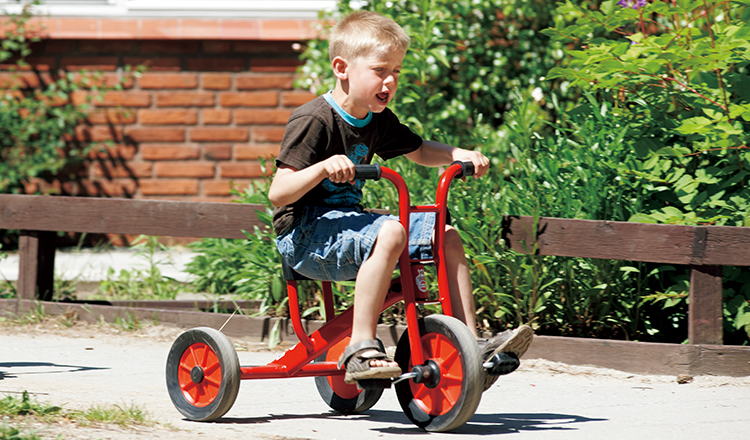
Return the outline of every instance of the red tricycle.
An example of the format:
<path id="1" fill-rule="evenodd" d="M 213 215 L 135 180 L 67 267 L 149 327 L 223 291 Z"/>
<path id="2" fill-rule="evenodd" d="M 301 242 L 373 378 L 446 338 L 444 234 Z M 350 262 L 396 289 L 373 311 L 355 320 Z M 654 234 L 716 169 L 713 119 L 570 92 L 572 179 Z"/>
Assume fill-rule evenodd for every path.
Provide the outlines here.
<path id="1" fill-rule="evenodd" d="M 447 219 L 447 194 L 452 180 L 473 174 L 473 164 L 455 162 L 444 171 L 439 180 L 435 201 L 433 205 L 412 206 L 405 180 L 393 170 L 377 165 L 358 165 L 356 178 L 379 180 L 381 176 L 394 184 L 399 193 L 399 218 L 407 232 L 410 212 L 435 212 L 437 217 L 434 239 L 434 258 L 430 261 L 410 259 L 406 248 L 399 259 L 400 276 L 393 279 L 383 306 L 384 310 L 400 301 L 404 302 L 406 329 L 398 341 L 394 359 L 405 373 L 392 380 L 359 381 L 358 385 L 344 383 L 344 370 L 338 368 L 337 361 L 348 344 L 352 323 L 352 308 L 335 315 L 331 282 L 323 280 L 322 285 L 326 322 L 320 329 L 309 335 L 304 330 L 298 304 L 297 280 L 304 278 L 285 267 L 291 321 L 299 342 L 274 361 L 262 366 L 240 366 L 233 345 L 223 333 L 211 328 L 197 328 L 186 331 L 176 339 L 168 355 L 166 374 L 168 391 L 174 405 L 188 420 L 210 421 L 220 418 L 231 408 L 238 394 L 240 380 L 314 377 L 320 395 L 333 410 L 347 414 L 355 414 L 368 410 L 380 399 L 384 388 L 393 384 L 401 407 L 411 421 L 426 431 L 450 431 L 463 425 L 474 415 L 483 391 L 484 369 L 476 339 L 464 323 L 453 317 L 445 263 L 444 238 Z M 439 289 L 437 301 L 430 301 L 424 278 L 424 264 L 435 264 Z M 441 304 L 443 314 L 420 315 L 421 305 L 432 302 Z"/>

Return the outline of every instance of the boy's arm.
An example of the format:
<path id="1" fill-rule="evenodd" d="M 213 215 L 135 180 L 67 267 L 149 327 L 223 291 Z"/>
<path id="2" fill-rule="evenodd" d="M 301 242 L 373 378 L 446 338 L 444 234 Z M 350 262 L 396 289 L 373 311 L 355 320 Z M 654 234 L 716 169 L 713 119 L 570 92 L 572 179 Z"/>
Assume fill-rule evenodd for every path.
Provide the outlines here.
<path id="1" fill-rule="evenodd" d="M 269 189 L 269 199 L 274 206 L 278 207 L 291 204 L 297 201 L 326 178 L 335 183 L 353 182 L 354 174 L 354 163 L 344 155 L 336 155 L 301 170 L 282 164 L 278 168 Z"/>
<path id="2" fill-rule="evenodd" d="M 417 164 L 431 167 L 448 165 L 454 161 L 472 162 L 475 169 L 474 178 L 482 177 L 488 171 L 489 165 L 489 159 L 481 153 L 477 151 L 467 150 L 433 141 L 423 141 L 420 147 L 413 152 L 404 155 Z"/>

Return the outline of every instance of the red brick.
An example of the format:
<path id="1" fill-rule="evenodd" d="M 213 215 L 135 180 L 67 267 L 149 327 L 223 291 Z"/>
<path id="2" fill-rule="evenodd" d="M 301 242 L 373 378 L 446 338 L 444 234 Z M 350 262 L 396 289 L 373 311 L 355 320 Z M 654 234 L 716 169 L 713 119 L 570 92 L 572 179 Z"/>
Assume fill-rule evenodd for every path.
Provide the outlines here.
<path id="1" fill-rule="evenodd" d="M 203 41 L 203 51 L 206 53 L 224 53 L 231 52 L 232 48 L 232 43 L 229 41 L 218 41 L 212 40 L 214 41 Z"/>
<path id="2" fill-rule="evenodd" d="M 240 180 L 233 179 L 229 180 L 203 180 L 201 183 L 202 191 L 205 196 L 230 196 L 232 195 L 231 191 L 233 188 L 242 191 L 251 185 L 253 181 L 252 179 L 248 180 L 246 179 Z"/>
<path id="3" fill-rule="evenodd" d="M 279 99 L 278 93 L 274 91 L 259 91 L 257 92 L 225 92 L 219 94 L 219 102 L 221 106 L 226 107 L 274 107 L 278 105 Z"/>
<path id="4" fill-rule="evenodd" d="M 157 162 L 154 167 L 155 175 L 158 177 L 180 177 L 203 178 L 207 178 L 214 177 L 215 171 L 215 163 L 197 162 Z"/>
<path id="5" fill-rule="evenodd" d="M 157 58 L 135 57 L 125 57 L 123 60 L 124 64 L 135 67 L 138 66 L 144 66 L 150 71 L 154 72 L 157 71 L 180 71 L 182 62 L 179 58 Z"/>
<path id="6" fill-rule="evenodd" d="M 244 142 L 249 139 L 249 134 L 247 129 L 243 128 L 194 128 L 190 130 L 190 140 L 196 142 L 204 141 L 215 142 L 225 142 L 229 141 Z"/>
<path id="7" fill-rule="evenodd" d="M 166 110 L 158 109 L 154 110 L 150 109 L 142 109 L 138 111 L 138 118 L 143 125 L 174 125 L 178 124 L 193 125 L 197 124 L 198 118 L 197 110 L 193 109 L 188 109 Z"/>
<path id="8" fill-rule="evenodd" d="M 251 61 L 250 70 L 254 72 L 296 72 L 297 68 L 303 64 L 298 58 L 285 58 L 283 59 L 254 59 Z"/>
<path id="9" fill-rule="evenodd" d="M 201 111 L 201 119 L 203 124 L 210 125 L 225 125 L 230 123 L 232 118 L 231 110 L 219 109 L 207 109 Z"/>
<path id="10" fill-rule="evenodd" d="M 208 90 L 228 90 L 231 88 L 232 78 L 229 74 L 202 74 L 202 88 Z"/>
<path id="11" fill-rule="evenodd" d="M 85 191 L 86 194 L 94 196 L 108 196 L 115 197 L 132 196 L 135 192 L 137 188 L 137 183 L 135 179 L 131 179 L 105 179 L 83 180 L 80 182 L 81 188 L 78 189 L 81 191 Z"/>
<path id="12" fill-rule="evenodd" d="M 95 71 L 116 71 L 118 67 L 119 61 L 117 57 L 69 57 L 61 59 L 61 68 L 70 71 L 84 70 Z"/>
<path id="13" fill-rule="evenodd" d="M 193 195 L 198 194 L 198 181 L 194 179 L 143 179 L 139 181 L 140 190 L 143 195 Z"/>
<path id="14" fill-rule="evenodd" d="M 163 40 L 150 40 L 141 41 L 140 45 L 141 53 L 155 54 L 159 55 L 164 54 L 173 54 L 198 53 L 200 49 L 199 41 L 173 39 Z"/>
<path id="15" fill-rule="evenodd" d="M 233 182 L 230 180 L 205 180 L 201 182 L 202 188 L 202 193 L 207 196 L 228 196 L 231 194 L 231 190 L 233 186 Z"/>
<path id="16" fill-rule="evenodd" d="M 281 142 L 283 138 L 285 127 L 251 127 L 251 135 L 253 142 Z"/>
<path id="17" fill-rule="evenodd" d="M 293 75 L 246 75 L 236 77 L 236 84 L 237 90 L 275 89 L 291 90 L 293 87 L 294 79 Z"/>
<path id="18" fill-rule="evenodd" d="M 131 140 L 135 142 L 185 142 L 185 129 L 181 128 L 174 128 L 160 127 L 158 128 L 129 128 L 126 133 Z"/>
<path id="19" fill-rule="evenodd" d="M 28 66 L 22 67 L 19 66 L 13 62 L 12 63 L 8 62 L 0 64 L 0 70 L 39 71 L 49 71 L 55 66 L 56 62 L 54 58 L 48 57 L 29 57 L 24 60 L 27 62 Z"/>
<path id="20" fill-rule="evenodd" d="M 109 91 L 104 94 L 101 101 L 95 97 L 94 102 L 97 107 L 149 107 L 151 104 L 151 94 L 147 92 L 129 91 Z"/>
<path id="21" fill-rule="evenodd" d="M 123 140 L 123 132 L 122 127 L 96 125 L 98 126 L 79 126 L 75 128 L 76 133 L 75 136 L 77 140 L 88 142 L 101 142 L 112 141 L 119 142 Z"/>
<path id="22" fill-rule="evenodd" d="M 266 124 L 285 125 L 292 113 L 292 109 L 238 109 L 234 111 L 235 123 L 240 125 L 251 124 Z"/>
<path id="23" fill-rule="evenodd" d="M 256 178 L 264 176 L 262 168 L 259 162 L 253 161 L 246 162 L 237 162 L 221 163 L 219 164 L 220 172 L 220 177 L 227 178 Z"/>
<path id="24" fill-rule="evenodd" d="M 210 92 L 165 92 L 156 94 L 156 105 L 159 107 L 211 107 L 215 105 L 215 94 Z"/>
<path id="25" fill-rule="evenodd" d="M 136 115 L 135 111 L 128 109 L 99 109 L 91 112 L 87 118 L 88 122 L 92 124 L 134 124 L 136 121 Z"/>
<path id="26" fill-rule="evenodd" d="M 232 153 L 232 144 L 210 144 L 203 147 L 204 155 L 205 160 L 230 160 Z"/>
<path id="27" fill-rule="evenodd" d="M 188 70 L 193 71 L 212 71 L 235 72 L 245 71 L 245 58 L 196 58 L 188 60 Z"/>
<path id="28" fill-rule="evenodd" d="M 130 178 L 151 177 L 152 173 L 152 164 L 148 162 L 130 162 L 126 163 L 106 161 L 97 161 L 92 164 L 91 168 L 95 177 L 119 178 Z"/>
<path id="29" fill-rule="evenodd" d="M 316 95 L 312 93 L 304 91 L 290 91 L 288 92 L 281 92 L 281 102 L 282 106 L 289 107 L 298 107 L 308 102 L 316 97 Z"/>
<path id="30" fill-rule="evenodd" d="M 139 145 L 142 159 L 147 160 L 171 160 L 198 159 L 200 156 L 200 151 L 199 147 L 190 145 L 160 144 L 144 143 Z"/>
<path id="31" fill-rule="evenodd" d="M 136 151 L 136 147 L 132 145 L 122 144 L 114 144 L 116 145 L 108 146 L 104 145 L 97 147 L 96 146 L 90 150 L 88 155 L 90 159 L 104 159 L 127 160 L 131 160 L 135 157 Z"/>
<path id="32" fill-rule="evenodd" d="M 131 73 L 125 73 L 121 75 L 117 73 L 103 73 L 98 81 L 97 85 L 101 84 L 108 87 L 115 87 L 119 85 L 124 89 L 130 89 L 134 87 L 135 83 L 135 76 Z"/>
<path id="33" fill-rule="evenodd" d="M 143 73 L 138 81 L 141 89 L 195 89 L 198 85 L 198 78 L 196 74 L 164 73 Z"/>
<path id="34" fill-rule="evenodd" d="M 256 160 L 260 158 L 269 158 L 278 156 L 280 148 L 280 144 L 251 144 L 247 145 L 239 145 L 235 146 L 235 160 Z"/>
<path id="35" fill-rule="evenodd" d="M 32 72 L 4 72 L 0 74 L 0 88 L 6 89 L 11 88 L 35 88 L 40 86 L 41 82 L 39 76 Z"/>

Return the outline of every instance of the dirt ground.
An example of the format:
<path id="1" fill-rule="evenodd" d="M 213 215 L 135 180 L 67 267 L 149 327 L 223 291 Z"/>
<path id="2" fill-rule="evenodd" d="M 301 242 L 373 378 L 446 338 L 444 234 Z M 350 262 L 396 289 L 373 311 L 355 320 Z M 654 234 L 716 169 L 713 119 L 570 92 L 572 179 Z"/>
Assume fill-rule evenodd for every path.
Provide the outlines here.
<path id="1" fill-rule="evenodd" d="M 484 395 L 482 404 L 496 408 L 506 403 L 517 385 L 519 395 L 529 396 L 530 387 L 540 387 L 536 391 L 541 391 L 546 380 L 557 385 L 568 384 L 570 390 L 582 391 L 590 388 L 589 393 L 595 393 L 600 388 L 599 380 L 607 386 L 622 386 L 620 394 L 662 389 L 675 395 L 688 389 L 697 396 L 707 393 L 712 396 L 719 392 L 732 391 L 729 400 L 737 401 L 736 395 L 743 396 L 738 405 L 750 404 L 750 377 L 738 378 L 705 376 L 676 378 L 671 376 L 643 376 L 592 367 L 573 366 L 536 359 L 524 360 L 518 372 L 511 375 L 519 383 L 507 382 L 503 386 L 502 392 L 493 388 Z M 281 424 L 284 418 L 300 417 L 302 424 L 332 423 L 333 416 L 320 416 L 327 411 L 314 408 L 299 415 L 278 417 L 277 412 L 270 410 L 272 421 L 261 418 L 267 426 L 275 424 L 274 417 L 278 420 L 278 432 L 273 432 L 268 426 L 262 429 L 247 431 L 261 425 L 256 419 L 234 418 L 240 426 L 235 428 L 232 423 L 222 424 L 197 424 L 183 421 L 173 408 L 155 409 L 147 401 L 143 406 L 156 423 L 151 426 L 132 426 L 124 428 L 114 425 L 104 425 L 83 427 L 67 420 L 28 424 L 24 428 L 34 431 L 43 438 L 80 439 L 107 439 L 118 440 L 141 439 L 183 439 L 187 436 L 200 436 L 207 439 L 254 438 L 266 439 L 335 438 L 335 434 L 326 434 L 325 427 L 312 429 L 306 434 L 297 434 L 297 429 Z M 48 340 L 51 344 L 72 340 L 83 343 L 85 350 L 96 350 L 103 355 L 103 346 L 124 352 L 135 346 L 140 350 L 147 350 L 152 347 L 162 351 L 184 330 L 170 325 L 145 325 L 135 330 L 126 330 L 121 326 L 106 323 L 94 324 L 78 321 L 71 317 L 45 318 L 42 322 L 21 325 L 8 320 L 0 321 L 0 339 L 27 340 L 32 346 Z M 526 438 L 544 438 L 545 430 L 539 428 L 556 422 L 555 417 L 572 417 L 566 424 L 577 423 L 578 429 L 584 431 L 600 425 L 602 420 L 617 421 L 617 416 L 601 417 L 581 416 L 590 413 L 599 415 L 595 397 L 589 397 L 592 401 L 581 405 L 577 410 L 574 404 L 565 409 L 569 415 L 547 414 L 540 408 L 533 418 L 552 417 L 541 422 L 536 422 L 539 426 L 526 430 Z M 516 420 L 509 416 L 529 416 L 529 414 L 504 414 L 502 427 L 488 431 L 483 420 L 491 420 L 487 414 L 478 414 L 472 428 L 467 431 L 474 439 L 477 434 L 500 433 L 523 431 L 525 425 L 515 426 Z M 286 347 L 269 348 L 263 344 L 240 338 L 231 338 L 242 360 L 243 354 L 271 358 L 278 356 Z M 66 402 L 52 401 L 53 396 L 35 389 L 34 396 L 37 400 L 71 409 L 84 409 L 93 405 L 90 396 L 81 392 L 79 400 L 75 393 L 66 395 Z M 12 387 L 11 375 L 4 373 L 12 363 L 6 363 L 5 356 L 0 355 L 0 397 L 19 392 L 20 388 Z M 397 411 L 382 411 L 366 420 L 379 426 L 384 421 L 378 419 L 378 414 L 383 414 L 388 424 L 401 424 Z M 406 427 L 395 433 L 382 429 L 376 437 L 359 436 L 361 439 L 386 437 L 403 438 L 405 433 L 412 433 Z M 18 426 L 26 423 L 10 420 L 4 417 L 2 423 Z M 582 436 L 574 438 L 596 438 L 600 433 L 594 429 L 589 436 Z M 648 408 L 637 408 L 638 411 L 644 411 L 646 416 L 637 416 L 642 421 L 649 414 Z M 573 438 L 561 431 L 553 438 Z M 159 367 L 154 376 L 163 377 L 163 367 Z M 626 402 L 617 403 L 616 411 L 621 411 Z M 77 380 L 80 375 L 57 375 Z M 660 403 L 659 411 L 669 411 L 664 406 L 665 400 Z M 342 426 L 353 426 L 351 416 Z M 686 436 L 670 428 L 685 439 L 698 437 Z M 381 428 L 367 428 L 364 432 L 377 431 Z M 431 438 L 441 438 L 450 434 L 437 435 L 433 434 Z M 261 389 L 259 398 L 269 398 Z M 295 400 L 293 389 L 290 393 L 290 402 Z M 655 426 L 662 426 L 664 422 L 654 420 Z M 674 405 L 685 406 L 678 398 Z M 619 438 L 640 438 L 635 433 L 633 437 L 624 436 Z M 559 391 L 554 393 L 557 398 L 563 398 Z M 604 402 L 609 402 L 610 397 L 602 396 Z M 685 409 L 675 408 L 676 415 Z M 642 403 L 633 403 L 633 407 L 642 406 Z M 294 413 L 295 409 L 291 408 L 285 412 Z M 423 435 L 418 431 L 414 431 L 413 435 Z M 81 361 L 77 365 L 88 365 Z M 264 381 L 253 381 L 254 385 Z M 123 403 L 115 400 L 111 404 Z M 704 410 L 697 408 L 699 414 Z M 677 385 L 679 379 L 683 385 Z M 548 435 L 554 434 L 551 429 Z M 571 429 L 566 425 L 563 429 Z M 750 428 L 750 422 L 745 426 Z"/>

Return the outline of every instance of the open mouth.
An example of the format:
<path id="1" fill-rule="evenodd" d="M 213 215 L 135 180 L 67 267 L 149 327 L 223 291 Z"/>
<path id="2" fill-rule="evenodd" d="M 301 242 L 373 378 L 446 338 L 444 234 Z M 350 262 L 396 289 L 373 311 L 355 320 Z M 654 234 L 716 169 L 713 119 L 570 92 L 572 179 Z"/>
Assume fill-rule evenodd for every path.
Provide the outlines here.
<path id="1" fill-rule="evenodd" d="M 389 97 L 389 93 L 385 92 L 383 92 L 376 95 L 377 99 L 384 105 L 386 105 L 388 102 Z"/>

